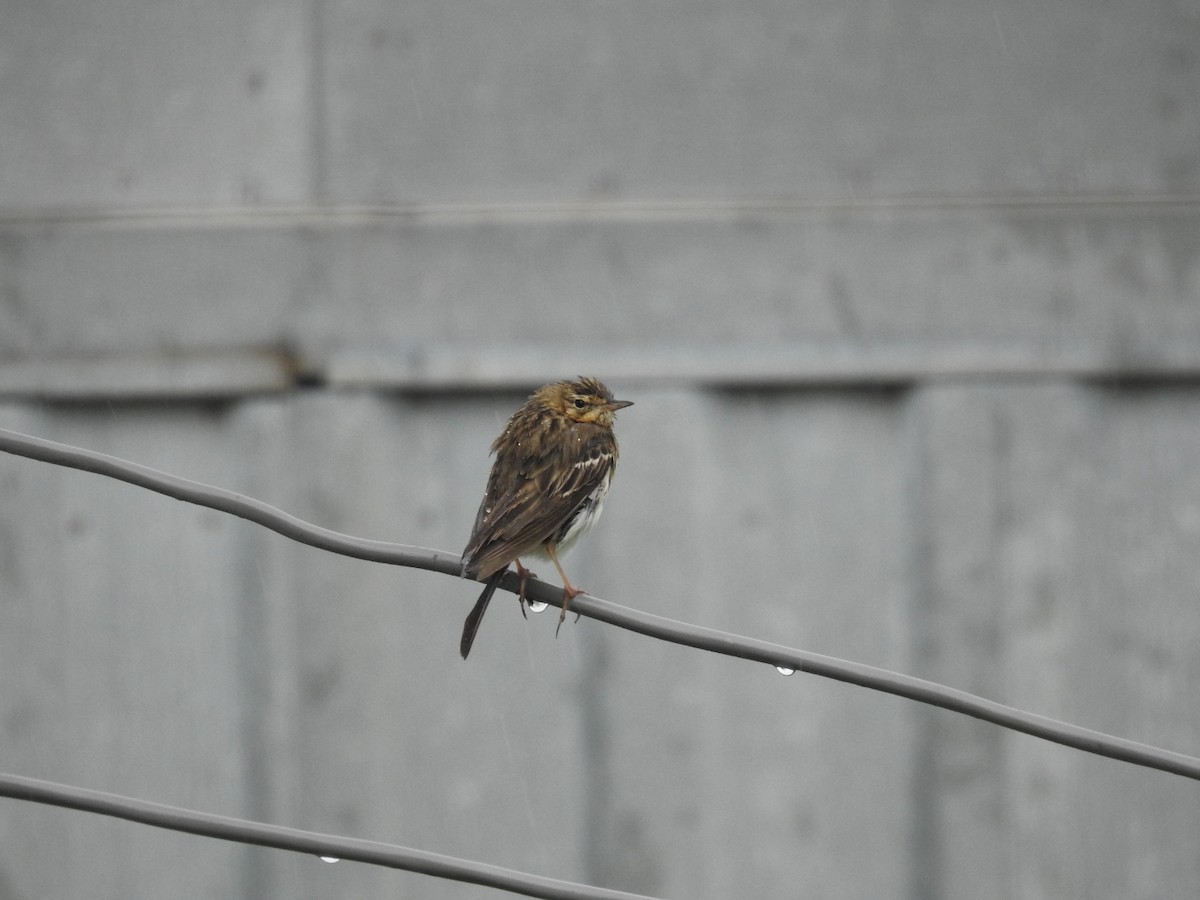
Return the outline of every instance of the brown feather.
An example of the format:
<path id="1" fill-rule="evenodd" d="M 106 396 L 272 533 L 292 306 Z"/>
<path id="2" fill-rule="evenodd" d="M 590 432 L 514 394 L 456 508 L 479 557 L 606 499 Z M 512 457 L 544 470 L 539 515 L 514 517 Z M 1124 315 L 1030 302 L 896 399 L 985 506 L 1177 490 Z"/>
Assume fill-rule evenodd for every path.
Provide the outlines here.
<path id="1" fill-rule="evenodd" d="M 609 430 L 578 423 L 570 428 L 573 433 L 547 444 L 544 457 L 521 471 L 519 477 L 505 485 L 498 485 L 497 494 L 488 492 L 477 519 L 477 528 L 464 554 L 467 559 L 467 574 L 475 578 L 484 577 L 555 538 L 615 468 L 618 453 L 616 442 Z M 587 465 L 590 459 L 600 460 L 597 464 Z"/>

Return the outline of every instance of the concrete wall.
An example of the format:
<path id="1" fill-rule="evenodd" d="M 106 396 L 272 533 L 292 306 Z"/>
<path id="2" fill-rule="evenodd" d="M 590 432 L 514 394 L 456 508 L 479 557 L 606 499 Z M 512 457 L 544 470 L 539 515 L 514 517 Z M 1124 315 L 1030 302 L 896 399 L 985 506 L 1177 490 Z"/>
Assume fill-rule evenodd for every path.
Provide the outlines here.
<path id="1" fill-rule="evenodd" d="M 327 528 L 455 551 L 465 542 L 487 471 L 486 446 L 529 388 L 558 376 L 595 373 L 638 404 L 620 416 L 622 463 L 602 524 L 567 561 L 573 578 L 599 596 L 666 615 L 931 678 L 1029 710 L 1190 754 L 1200 754 L 1200 466 L 1200 6 L 1193 2 L 676 2 L 239 2 L 8 2 L 0 19 L 0 424 L 245 492 Z M 583 619 L 554 640 L 552 615 L 522 620 L 509 600 L 490 612 L 468 664 L 455 651 L 474 587 L 451 578 L 336 558 L 234 519 L 86 474 L 5 456 L 0 472 L 0 769 L 217 812 L 390 842 L 666 897 L 1168 898 L 1200 890 L 1200 787 L 884 695 L 664 645 Z M 193 838 L 67 811 L 0 802 L 0 897 L 468 897 L 489 892 L 420 877 Z"/>

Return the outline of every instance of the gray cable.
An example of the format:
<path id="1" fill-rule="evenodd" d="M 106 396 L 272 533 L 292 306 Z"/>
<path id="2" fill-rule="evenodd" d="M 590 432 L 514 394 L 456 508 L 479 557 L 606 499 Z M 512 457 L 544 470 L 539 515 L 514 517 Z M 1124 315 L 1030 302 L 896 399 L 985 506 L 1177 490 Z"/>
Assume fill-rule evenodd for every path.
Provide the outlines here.
<path id="1" fill-rule="evenodd" d="M 194 811 L 123 796 L 7 774 L 0 774 L 0 796 L 57 806 L 115 817 L 169 830 L 299 852 L 332 859 L 356 861 L 502 889 L 517 894 L 551 900 L 652 900 L 645 896 L 573 883 L 406 847 L 313 832 Z"/>
<path id="2" fill-rule="evenodd" d="M 1147 745 L 1025 712 L 946 686 L 878 668 L 667 619 L 583 594 L 572 600 L 571 610 L 622 628 L 678 644 L 809 673 L 889 693 L 970 716 L 1040 738 L 1099 755 L 1200 780 L 1200 759 Z M 99 453 L 0 429 L 0 451 L 102 474 L 180 499 L 243 517 L 300 542 L 348 556 L 458 575 L 461 567 L 459 555 L 442 551 L 361 539 L 314 526 L 266 504 L 234 492 L 193 482 Z M 544 582 L 530 581 L 525 588 L 529 598 L 561 606 L 562 589 Z M 515 593 L 519 586 L 516 575 L 510 572 L 501 586 Z"/>

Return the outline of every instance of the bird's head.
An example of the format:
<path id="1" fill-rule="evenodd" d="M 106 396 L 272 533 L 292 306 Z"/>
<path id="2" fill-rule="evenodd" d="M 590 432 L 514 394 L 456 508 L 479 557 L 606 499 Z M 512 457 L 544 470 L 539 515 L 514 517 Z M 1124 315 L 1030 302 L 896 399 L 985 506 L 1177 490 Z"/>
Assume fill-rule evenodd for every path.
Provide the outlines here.
<path id="1" fill-rule="evenodd" d="M 604 384 L 594 378 L 581 377 L 576 380 L 557 382 L 544 386 L 535 393 L 534 400 L 575 422 L 596 424 L 608 428 L 612 428 L 615 411 L 632 405 L 632 401 L 614 401 L 612 394 Z"/>

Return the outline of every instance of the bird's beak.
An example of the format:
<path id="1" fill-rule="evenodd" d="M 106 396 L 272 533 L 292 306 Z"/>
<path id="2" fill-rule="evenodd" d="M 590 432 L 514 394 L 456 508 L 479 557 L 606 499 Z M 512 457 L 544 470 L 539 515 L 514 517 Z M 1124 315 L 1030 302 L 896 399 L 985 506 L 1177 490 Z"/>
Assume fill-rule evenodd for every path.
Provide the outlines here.
<path id="1" fill-rule="evenodd" d="M 633 405 L 633 401 L 612 401 L 605 405 L 609 411 L 613 412 Z"/>

